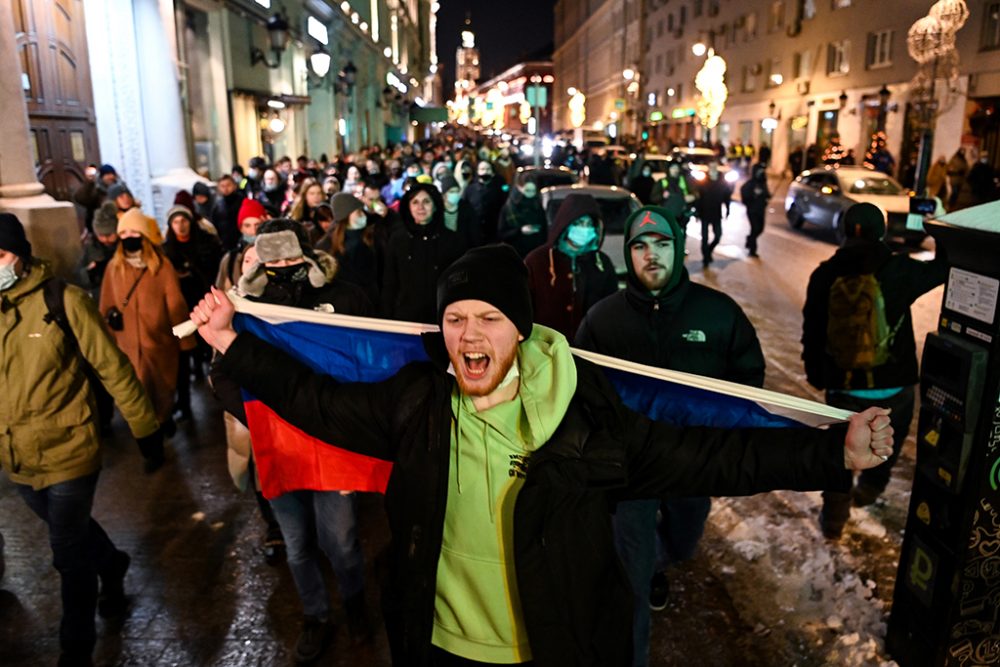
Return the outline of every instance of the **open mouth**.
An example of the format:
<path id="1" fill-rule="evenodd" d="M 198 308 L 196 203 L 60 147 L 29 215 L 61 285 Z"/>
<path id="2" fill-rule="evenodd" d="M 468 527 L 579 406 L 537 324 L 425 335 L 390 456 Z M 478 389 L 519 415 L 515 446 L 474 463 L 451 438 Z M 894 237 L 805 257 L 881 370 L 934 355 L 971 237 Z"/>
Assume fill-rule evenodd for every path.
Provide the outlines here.
<path id="1" fill-rule="evenodd" d="M 466 375 L 471 378 L 480 378 L 484 376 L 490 363 L 490 359 L 486 354 L 478 352 L 463 353 L 463 358 Z"/>

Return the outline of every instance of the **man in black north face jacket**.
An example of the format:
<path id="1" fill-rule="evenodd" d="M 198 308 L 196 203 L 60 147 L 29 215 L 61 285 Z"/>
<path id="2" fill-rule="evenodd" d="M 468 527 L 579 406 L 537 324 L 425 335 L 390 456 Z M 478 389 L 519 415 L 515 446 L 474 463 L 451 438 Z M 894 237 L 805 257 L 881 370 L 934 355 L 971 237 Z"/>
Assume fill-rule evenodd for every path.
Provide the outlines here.
<path id="1" fill-rule="evenodd" d="M 600 368 L 570 356 L 564 336 L 532 323 L 526 269 L 510 246 L 488 246 L 470 251 L 443 273 L 438 284 L 438 311 L 443 330 L 426 341 L 432 361 L 410 364 L 384 382 L 341 384 L 250 335 L 232 330 L 233 308 L 221 291 L 207 295 L 191 314 L 201 334 L 221 355 L 222 369 L 289 422 L 318 438 L 395 463 L 384 500 L 393 537 L 383 606 L 394 664 L 420 667 L 451 663 L 455 656 L 481 662 L 498 662 L 474 650 L 446 650 L 448 641 L 475 647 L 475 637 L 441 636 L 440 613 L 480 617 L 496 596 L 506 596 L 513 633 L 528 640 L 513 663 L 533 661 L 538 667 L 627 666 L 631 659 L 631 593 L 615 554 L 608 508 L 619 499 L 691 495 L 749 494 L 779 488 L 806 489 L 847 488 L 850 471 L 878 464 L 891 450 L 888 416 L 876 409 L 853 416 L 847 430 L 679 428 L 652 421 L 625 408 Z M 468 597 L 462 607 L 441 608 L 440 597 L 463 585 L 438 567 L 453 557 L 457 532 L 478 531 L 478 538 L 499 547 L 503 585 Z M 486 444 L 514 445 L 540 421 L 550 420 L 557 404 L 561 413 L 551 434 L 532 451 L 523 439 L 515 476 L 499 475 L 482 461 L 496 455 Z M 486 504 L 495 526 L 448 523 L 476 509 L 467 504 Z M 534 392 L 550 376 L 559 376 L 571 390 L 552 397 Z M 484 498 L 473 489 L 501 491 Z"/>
<path id="2" fill-rule="evenodd" d="M 720 291 L 692 282 L 684 265 L 685 232 L 672 213 L 663 207 L 646 206 L 630 215 L 625 226 L 624 258 L 627 270 L 627 288 L 601 300 L 588 311 L 577 333 L 575 343 L 580 348 L 650 366 L 690 373 L 758 387 L 764 384 L 765 361 L 754 328 L 737 303 Z M 698 496 L 664 500 L 638 500 L 619 504 L 614 519 L 617 547 L 635 593 L 634 623 L 635 643 L 634 667 L 645 667 L 649 657 L 650 609 L 663 610 L 668 593 L 665 566 L 692 558 L 712 505 L 709 497 Z M 657 562 L 657 511 L 661 511 L 662 562 Z"/>

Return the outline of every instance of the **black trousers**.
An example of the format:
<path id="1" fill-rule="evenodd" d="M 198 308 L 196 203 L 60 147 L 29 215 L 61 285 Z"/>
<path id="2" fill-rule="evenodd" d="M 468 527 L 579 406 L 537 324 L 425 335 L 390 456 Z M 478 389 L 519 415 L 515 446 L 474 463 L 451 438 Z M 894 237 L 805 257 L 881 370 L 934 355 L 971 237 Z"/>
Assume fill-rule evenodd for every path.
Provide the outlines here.
<path id="1" fill-rule="evenodd" d="M 763 213 L 748 213 L 750 232 L 746 240 L 746 247 L 748 251 L 755 254 L 757 250 L 757 238 L 763 233 L 765 222 L 765 217 Z"/>
<path id="2" fill-rule="evenodd" d="M 467 659 L 447 652 L 435 646 L 431 646 L 431 663 L 432 667 L 497 667 L 497 663 L 485 663 Z M 533 662 L 527 662 L 525 663 L 505 663 L 508 664 L 516 664 L 520 667 L 532 667 Z"/>

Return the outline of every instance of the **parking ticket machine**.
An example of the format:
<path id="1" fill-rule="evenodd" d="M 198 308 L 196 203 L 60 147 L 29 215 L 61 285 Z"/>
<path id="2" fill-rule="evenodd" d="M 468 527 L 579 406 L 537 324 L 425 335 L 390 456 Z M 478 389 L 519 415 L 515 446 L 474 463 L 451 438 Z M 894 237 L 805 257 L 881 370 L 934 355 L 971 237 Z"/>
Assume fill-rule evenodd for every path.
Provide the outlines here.
<path id="1" fill-rule="evenodd" d="M 916 467 L 886 641 L 888 651 L 902 667 L 1000 665 L 1000 317 L 997 310 L 1000 293 L 1000 205 L 996 206 L 992 219 L 973 216 L 974 208 L 952 222 L 927 222 L 926 228 L 949 259 L 950 269 L 937 331 L 928 334 L 922 355 Z"/>

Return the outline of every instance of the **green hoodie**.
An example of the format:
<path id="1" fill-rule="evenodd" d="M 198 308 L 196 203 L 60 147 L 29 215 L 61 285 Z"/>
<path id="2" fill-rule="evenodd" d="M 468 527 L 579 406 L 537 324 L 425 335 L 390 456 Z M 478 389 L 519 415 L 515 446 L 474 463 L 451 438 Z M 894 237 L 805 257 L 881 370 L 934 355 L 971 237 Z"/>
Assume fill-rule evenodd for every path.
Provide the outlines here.
<path id="1" fill-rule="evenodd" d="M 531 660 L 531 656 L 516 581 L 513 545 L 513 516 L 517 494 L 523 485 L 529 457 L 549 440 L 562 420 L 577 387 L 576 367 L 566 337 L 551 329 L 535 324 L 531 336 L 520 344 L 515 368 L 521 382 L 516 398 L 478 413 L 470 397 L 461 395 L 456 385 L 452 395 L 453 416 L 447 506 L 442 548 L 438 566 L 434 624 L 432 643 L 449 652 L 475 661 L 516 663 Z"/>

